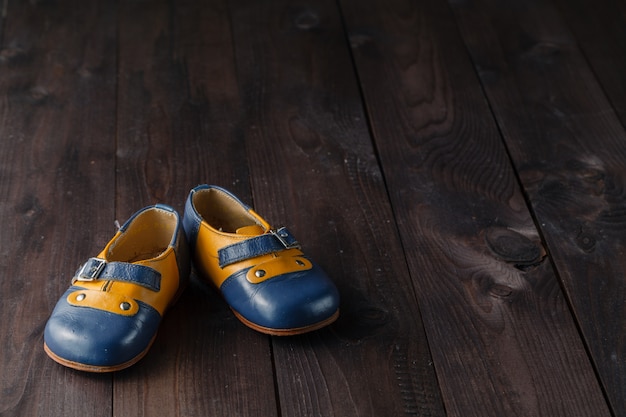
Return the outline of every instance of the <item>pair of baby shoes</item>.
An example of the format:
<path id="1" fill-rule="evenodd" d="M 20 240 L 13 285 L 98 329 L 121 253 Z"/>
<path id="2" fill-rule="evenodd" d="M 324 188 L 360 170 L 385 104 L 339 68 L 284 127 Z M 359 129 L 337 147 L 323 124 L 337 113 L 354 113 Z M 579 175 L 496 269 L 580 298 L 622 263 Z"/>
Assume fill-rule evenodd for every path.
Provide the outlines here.
<path id="1" fill-rule="evenodd" d="M 90 258 L 75 273 L 70 286 L 57 303 L 46 325 L 44 333 L 44 350 L 56 362 L 75 369 L 94 372 L 116 371 L 131 366 L 147 353 L 155 338 L 163 315 L 183 291 L 189 279 L 192 259 L 198 272 L 217 288 L 238 319 L 251 328 L 270 335 L 294 335 L 318 329 L 332 323 L 339 316 L 339 297 L 336 287 L 322 269 L 304 255 L 298 242 L 286 228 L 273 229 L 266 221 L 231 193 L 217 186 L 201 185 L 191 190 L 185 205 L 184 219 L 170 206 L 159 204 L 144 208 L 133 215 L 118 231 L 97 257 Z"/>

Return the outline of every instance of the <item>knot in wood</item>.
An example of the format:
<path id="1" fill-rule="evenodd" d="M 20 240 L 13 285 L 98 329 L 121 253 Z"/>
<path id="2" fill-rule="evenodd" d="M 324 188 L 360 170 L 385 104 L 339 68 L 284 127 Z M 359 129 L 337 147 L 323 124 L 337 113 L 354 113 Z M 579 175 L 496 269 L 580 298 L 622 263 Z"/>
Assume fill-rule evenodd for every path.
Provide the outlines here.
<path id="1" fill-rule="evenodd" d="M 504 228 L 493 228 L 486 231 L 485 237 L 487 244 L 491 251 L 501 259 L 507 262 L 513 263 L 517 265 L 526 265 L 535 263 L 539 261 L 541 257 L 541 247 L 526 237 L 512 230 Z"/>
<path id="2" fill-rule="evenodd" d="M 488 291 L 491 296 L 495 298 L 505 298 L 509 297 L 513 293 L 513 289 L 510 287 L 506 285 L 498 284 L 494 284 Z"/>
<path id="3" fill-rule="evenodd" d="M 0 52 L 0 62 L 3 62 L 11 60 L 20 55 L 24 53 L 24 52 L 21 48 L 13 47 L 6 47 L 8 48 L 1 49 Z"/>
<path id="4" fill-rule="evenodd" d="M 45 87 L 41 86 L 35 86 L 29 90 L 28 95 L 31 100 L 35 102 L 39 102 L 43 101 L 49 96 L 49 92 Z"/>
<path id="5" fill-rule="evenodd" d="M 536 61 L 548 63 L 551 62 L 558 57 L 561 53 L 561 46 L 556 43 L 544 41 L 541 41 L 536 43 L 526 52 L 526 56 Z"/>
<path id="6" fill-rule="evenodd" d="M 295 25 L 298 29 L 305 30 L 310 30 L 318 26 L 320 21 L 319 15 L 315 12 L 311 10 L 305 10 L 296 16 L 294 21 Z"/>
<path id="7" fill-rule="evenodd" d="M 594 251 L 596 244 L 596 239 L 592 236 L 586 233 L 581 231 L 579 235 L 576 238 L 576 242 L 579 247 L 585 252 L 590 253 Z"/>
<path id="8" fill-rule="evenodd" d="M 354 48 L 358 48 L 372 41 L 372 37 L 369 35 L 362 33 L 354 33 L 349 36 L 350 47 Z"/>

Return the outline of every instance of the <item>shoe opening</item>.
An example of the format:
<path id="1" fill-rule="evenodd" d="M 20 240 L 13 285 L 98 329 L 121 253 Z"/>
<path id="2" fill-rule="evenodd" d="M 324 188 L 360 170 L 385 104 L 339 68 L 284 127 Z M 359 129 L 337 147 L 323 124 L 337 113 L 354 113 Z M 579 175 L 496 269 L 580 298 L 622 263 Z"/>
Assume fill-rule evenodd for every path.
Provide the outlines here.
<path id="1" fill-rule="evenodd" d="M 193 197 L 193 202 L 197 212 L 210 226 L 217 230 L 228 233 L 234 233 L 239 229 L 251 226 L 265 226 L 258 222 L 256 218 L 250 214 L 245 206 L 228 194 L 219 189 L 209 188 L 195 193 Z"/>
<path id="2" fill-rule="evenodd" d="M 134 262 L 155 258 L 162 254 L 174 240 L 176 236 L 176 230 L 178 219 L 174 213 L 158 208 L 151 208 L 140 213 L 128 224 L 126 230 L 119 236 L 117 240 L 110 245 L 107 256 L 107 261 Z"/>

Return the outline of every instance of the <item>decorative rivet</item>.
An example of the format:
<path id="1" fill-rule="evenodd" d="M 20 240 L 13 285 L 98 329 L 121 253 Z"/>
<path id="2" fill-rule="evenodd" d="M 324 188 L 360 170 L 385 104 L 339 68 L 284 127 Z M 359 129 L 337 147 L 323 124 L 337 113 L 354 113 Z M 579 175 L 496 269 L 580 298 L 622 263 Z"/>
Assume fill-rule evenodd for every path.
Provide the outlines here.
<path id="1" fill-rule="evenodd" d="M 304 262 L 300 260 L 297 260 L 295 261 L 297 265 L 301 266 L 305 266 L 305 263 Z"/>
<path id="2" fill-rule="evenodd" d="M 82 293 L 76 296 L 76 300 L 79 301 L 83 301 L 86 297 L 86 295 Z"/>
<path id="3" fill-rule="evenodd" d="M 131 304 L 127 302 L 122 302 L 119 307 L 120 307 L 121 310 L 125 311 L 130 310 L 131 306 Z"/>
<path id="4" fill-rule="evenodd" d="M 256 271 L 255 274 L 256 277 L 260 278 L 264 276 L 265 276 L 266 272 L 265 270 L 260 269 Z"/>

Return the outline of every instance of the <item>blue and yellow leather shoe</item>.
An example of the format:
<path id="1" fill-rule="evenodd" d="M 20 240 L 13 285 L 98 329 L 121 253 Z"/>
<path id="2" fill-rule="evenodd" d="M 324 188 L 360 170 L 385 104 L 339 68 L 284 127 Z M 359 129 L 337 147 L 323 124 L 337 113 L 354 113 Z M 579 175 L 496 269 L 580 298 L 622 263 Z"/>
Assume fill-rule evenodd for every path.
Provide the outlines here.
<path id="1" fill-rule="evenodd" d="M 336 287 L 323 270 L 303 254 L 297 241 L 286 228 L 273 229 L 265 220 L 229 192 L 217 186 L 201 185 L 191 191 L 186 202 L 183 224 L 191 247 L 192 257 L 197 270 L 215 285 L 238 318 L 246 325 L 260 332 L 273 335 L 290 335 L 303 333 L 317 329 L 332 323 L 339 316 L 339 296 Z"/>
<path id="2" fill-rule="evenodd" d="M 178 213 L 168 206 L 157 205 L 144 208 L 136 213 L 125 223 L 97 257 L 90 259 L 79 268 L 72 280 L 72 284 L 57 303 L 46 325 L 44 333 L 44 349 L 51 358 L 60 364 L 83 371 L 102 372 L 116 371 L 132 365 L 145 355 L 153 342 L 165 311 L 183 291 L 189 279 L 190 263 L 188 247 Z"/>

